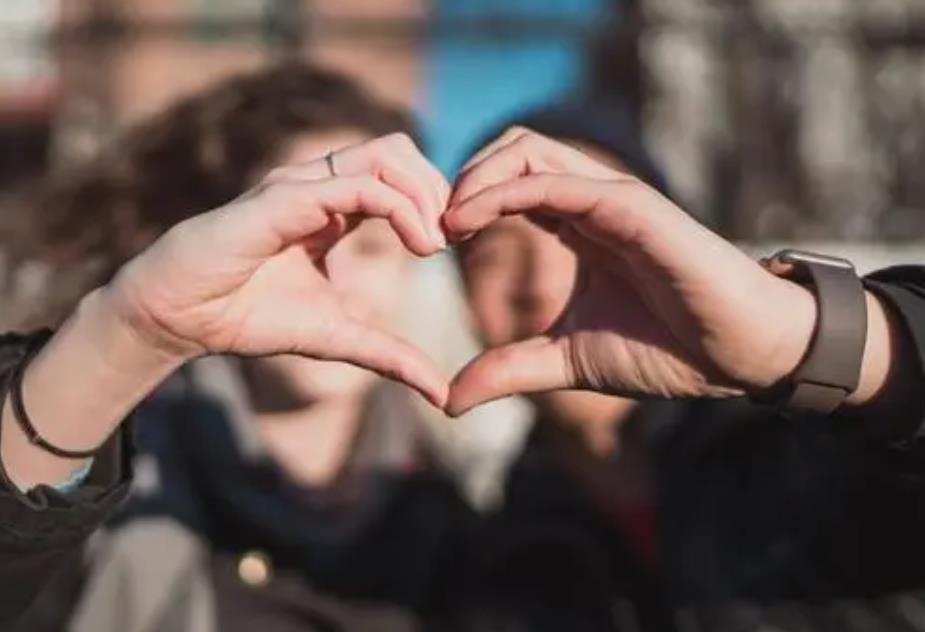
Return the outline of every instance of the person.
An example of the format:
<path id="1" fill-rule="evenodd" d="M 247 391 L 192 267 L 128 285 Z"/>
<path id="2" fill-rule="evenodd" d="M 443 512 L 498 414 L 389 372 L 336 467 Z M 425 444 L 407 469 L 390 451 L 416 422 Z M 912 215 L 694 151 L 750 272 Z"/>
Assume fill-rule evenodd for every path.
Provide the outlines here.
<path id="1" fill-rule="evenodd" d="M 284 353 L 356 363 L 408 384 L 434 403 L 456 414 L 481 402 L 515 392 L 581 387 L 626 395 L 723 397 L 756 392 L 788 375 L 797 366 L 812 334 L 816 306 L 808 291 L 769 272 L 699 224 L 639 180 L 605 167 L 574 150 L 516 129 L 476 156 L 451 194 L 408 140 L 391 139 L 398 147 L 385 152 L 374 142 L 347 150 L 277 173 L 229 204 L 180 223 L 127 265 L 104 287 L 91 293 L 34 357 L 21 355 L 29 340 L 6 340 L 9 359 L 3 375 L 24 376 L 7 382 L 24 407 L 3 409 L 2 462 L 12 483 L 31 494 L 66 503 L 61 512 L 84 530 L 97 519 L 48 486 L 68 477 L 82 461 L 59 456 L 28 441 L 22 425 L 25 410 L 46 444 L 76 452 L 95 448 L 114 432 L 121 420 L 169 374 L 198 356 L 231 352 L 252 356 Z M 451 242 L 466 239 L 506 214 L 555 214 L 562 237 L 575 246 L 589 276 L 572 298 L 556 336 L 542 336 L 489 351 L 472 362 L 449 384 L 419 350 L 354 316 L 316 264 L 363 217 L 384 217 L 407 249 L 426 257 L 443 246 L 437 225 Z M 919 269 L 884 274 L 879 287 L 895 300 L 885 305 L 879 289 L 868 293 L 868 328 L 860 382 L 840 414 L 856 414 L 873 426 L 886 419 L 916 423 L 921 381 Z M 388 154 L 421 189 L 415 195 L 370 174 L 372 146 L 377 157 Z M 70 551 L 83 534 L 50 535 L 47 530 L 31 542 L 61 555 Z M 32 569 L 15 588 L 21 601 L 3 601 L 14 608 L 47 576 Z M 19 563 L 35 564 L 37 553 L 19 550 Z M 31 508 L 17 519 L 21 525 L 44 513 Z"/>
<path id="2" fill-rule="evenodd" d="M 475 576 L 500 576 L 489 592 L 517 591 L 514 584 L 533 586 L 519 612 L 495 597 L 491 602 L 500 617 L 533 617 L 529 629 L 618 629 L 608 613 L 619 603 L 621 615 L 642 629 L 672 629 L 677 611 L 706 616 L 701 610 L 738 610 L 739 623 L 761 624 L 761 606 L 802 605 L 916 589 L 923 583 L 921 547 L 916 543 L 923 525 L 917 513 L 925 489 L 907 481 L 922 470 L 909 460 L 913 433 L 909 429 L 921 422 L 923 398 L 915 393 L 914 380 L 881 390 L 885 409 L 874 419 L 848 405 L 834 417 L 836 426 L 817 418 L 782 418 L 774 409 L 732 398 L 714 403 L 689 398 L 639 401 L 600 394 L 594 390 L 551 390 L 534 380 L 549 366 L 577 381 L 584 365 L 555 367 L 575 356 L 560 347 L 547 351 L 542 346 L 567 343 L 571 325 L 590 338 L 589 331 L 605 331 L 612 337 L 625 326 L 631 334 L 616 353 L 650 358 L 664 351 L 639 348 L 642 322 L 603 319 L 626 312 L 627 299 L 611 300 L 603 291 L 624 280 L 631 248 L 620 242 L 620 257 L 607 267 L 607 252 L 591 230 L 575 237 L 541 189 L 514 192 L 520 178 L 556 182 L 568 202 L 608 176 L 598 166 L 611 168 L 611 181 L 630 171 L 661 189 L 665 186 L 618 103 L 568 104 L 528 114 L 521 119 L 530 128 L 558 137 L 558 141 L 515 127 L 496 144 L 500 149 L 480 163 L 478 156 L 463 173 L 457 185 L 457 201 L 470 196 L 473 204 L 482 190 L 497 202 L 491 222 L 460 246 L 459 262 L 476 319 L 489 348 L 495 348 L 459 374 L 452 399 L 484 387 L 486 393 L 538 391 L 531 394 L 539 419 L 526 451 L 511 472 L 504 508 L 495 519 L 500 534 L 487 539 L 489 553 Z M 919 314 L 910 306 L 920 292 L 921 273 L 912 268 L 881 272 L 876 278 L 909 279 L 903 292 L 868 280 L 869 301 L 880 295 L 901 337 Z M 911 373 L 921 375 L 915 346 L 908 341 L 894 349 L 904 355 Z M 531 176 L 584 167 L 594 180 Z M 592 276 L 598 270 L 615 270 L 617 280 L 596 280 L 601 293 L 593 297 L 575 292 L 596 286 Z M 574 585 L 583 585 L 581 600 L 585 623 L 576 623 Z M 527 217 L 517 212 L 520 199 L 543 200 Z M 698 376 L 682 387 L 670 385 L 672 396 L 703 387 Z M 641 381 L 639 360 L 627 363 L 630 378 Z M 584 234 L 598 242 L 582 262 Z M 656 341 L 684 339 L 667 332 L 650 334 Z M 680 370 L 658 368 L 656 375 L 683 376 Z M 551 333 L 524 344 L 517 342 L 552 328 Z M 656 283 L 645 279 L 632 289 L 640 292 Z M 602 337 L 588 342 L 588 350 L 609 342 Z M 629 390 L 636 394 L 650 383 L 637 381 Z M 551 550 L 572 551 L 540 561 Z M 582 382 L 563 382 L 553 386 L 585 386 Z M 525 585 L 524 578 L 552 571 Z M 638 318 L 642 310 L 630 309 L 627 318 Z M 593 375 L 614 375 L 613 366 Z M 674 363 L 684 347 L 671 349 Z M 754 609 L 743 620 L 743 603 Z M 586 316 L 585 324 L 568 322 Z M 533 355 L 542 349 L 548 360 Z M 662 394 L 659 384 L 649 394 Z"/>
<path id="3" fill-rule="evenodd" d="M 289 356 L 234 361 L 223 359 L 195 363 L 142 405 L 135 415 L 141 472 L 156 471 L 161 487 L 153 494 L 137 494 L 104 538 L 97 538 L 84 589 L 78 591 L 82 573 L 63 574 L 31 612 L 54 630 L 64 624 L 52 615 L 72 618 L 71 625 L 97 630 L 140 626 L 139 617 L 176 617 L 168 602 L 161 614 L 143 610 L 176 586 L 170 579 L 147 583 L 142 602 L 125 593 L 132 573 L 148 579 L 154 565 L 203 563 L 193 568 L 216 598 L 190 599 L 186 611 L 200 614 L 204 604 L 221 600 L 216 627 L 231 629 L 226 617 L 248 627 L 233 595 L 242 589 L 236 558 L 257 550 L 277 562 L 276 575 L 283 575 L 282 558 L 311 579 L 317 595 L 302 587 L 306 612 L 295 612 L 276 603 L 255 605 L 253 617 L 263 608 L 288 617 L 327 616 L 337 599 L 320 597 L 322 586 L 337 595 L 353 592 L 369 601 L 354 615 L 345 602 L 336 616 L 370 617 L 374 598 L 408 603 L 430 588 L 422 580 L 444 534 L 435 524 L 467 511 L 448 481 L 433 468 L 407 393 L 370 378 L 374 374 L 343 364 L 313 362 Z M 289 64 L 232 80 L 181 104 L 128 134 L 115 165 L 108 157 L 71 180 L 56 185 L 44 196 L 34 252 L 59 269 L 93 258 L 102 263 L 86 285 L 101 283 L 127 254 L 153 240 L 181 217 L 196 217 L 202 204 L 234 198 L 275 164 L 301 164 L 336 147 L 344 150 L 315 177 L 327 177 L 333 167 L 343 180 L 373 172 L 423 208 L 425 234 L 413 233 L 420 254 L 443 242 L 435 217 L 441 210 L 448 186 L 407 138 L 412 128 L 404 113 L 377 102 L 345 78 L 307 65 Z M 322 257 L 335 305 L 342 300 L 347 318 L 336 325 L 364 322 L 395 332 L 412 273 L 408 250 L 383 219 L 337 228 L 351 232 Z M 285 167 L 261 179 L 285 189 L 302 174 L 301 167 Z M 296 247 L 279 270 L 316 260 L 315 245 L 306 241 L 301 259 Z M 290 275 L 288 292 L 305 293 L 315 281 Z M 304 585 L 276 578 L 274 595 Z M 12 479 L 25 489 L 37 481 L 20 479 L 14 463 L 7 463 Z M 112 619 L 112 599 L 120 594 L 122 618 Z M 116 556 L 127 540 L 135 543 L 127 560 Z M 179 546 L 195 539 L 206 544 L 191 553 Z M 163 534 L 164 523 L 177 527 L 173 539 Z M 403 216 L 397 220 L 410 230 L 421 228 Z M 259 529 L 269 511 L 280 519 Z M 215 404 L 237 414 L 214 415 Z M 428 395 L 433 401 L 440 395 L 431 381 Z M 156 213 L 169 196 L 170 213 Z M 369 195 L 360 186 L 344 195 Z M 26 627 L 38 630 L 43 623 L 30 620 Z M 369 334 L 358 325 L 354 333 L 368 339 Z M 210 559 L 225 565 L 212 573 Z M 224 459 L 211 458 L 219 444 Z M 178 183 L 162 194 L 165 181 Z M 403 617 L 397 605 L 389 616 Z M 225 572 L 236 582 L 223 582 Z"/>
<path id="4" fill-rule="evenodd" d="M 506 478 L 502 506 L 482 520 L 477 548 L 484 552 L 471 572 L 474 601 L 481 604 L 483 625 L 489 614 L 498 629 L 507 625 L 533 630 L 579 629 L 584 630 L 614 630 L 614 603 L 625 613 L 645 610 L 655 615 L 668 610 L 654 568 L 657 558 L 656 515 L 653 474 L 648 451 L 640 445 L 657 424 L 641 422 L 637 401 L 588 391 L 562 390 L 529 394 L 535 410 L 532 430 Z M 457 260 L 471 310 L 485 345 L 490 348 L 517 340 L 554 322 L 574 284 L 577 257 L 553 233 L 523 217 L 504 217 L 457 247 Z M 523 114 L 515 121 L 530 129 L 562 139 L 603 164 L 635 173 L 662 191 L 666 181 L 644 149 L 630 117 L 619 101 L 597 99 L 549 106 Z"/>

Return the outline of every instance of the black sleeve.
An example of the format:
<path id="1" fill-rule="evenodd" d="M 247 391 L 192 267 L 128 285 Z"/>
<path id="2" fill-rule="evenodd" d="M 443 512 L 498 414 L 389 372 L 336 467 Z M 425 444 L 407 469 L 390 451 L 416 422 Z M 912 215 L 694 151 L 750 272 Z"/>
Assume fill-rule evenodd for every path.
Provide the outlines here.
<path id="1" fill-rule="evenodd" d="M 874 272 L 864 279 L 866 289 L 876 294 L 895 314 L 904 330 L 912 352 L 917 359 L 918 385 L 915 401 L 904 402 L 885 419 L 877 419 L 875 435 L 885 437 L 899 445 L 905 444 L 925 438 L 925 266 L 898 266 Z"/>
<path id="2" fill-rule="evenodd" d="M 50 487 L 40 486 L 24 494 L 7 480 L 5 475 L 0 475 L 0 630 L 10 629 L 50 578 L 66 564 L 74 563 L 85 540 L 114 510 L 127 494 L 131 472 L 129 462 L 130 457 L 129 432 L 122 427 L 96 455 L 91 471 L 81 487 L 65 495 Z M 14 367 L 21 358 L 30 338 L 26 336 L 0 335 L 0 387 L 0 393 L 6 393 L 5 386 Z"/>

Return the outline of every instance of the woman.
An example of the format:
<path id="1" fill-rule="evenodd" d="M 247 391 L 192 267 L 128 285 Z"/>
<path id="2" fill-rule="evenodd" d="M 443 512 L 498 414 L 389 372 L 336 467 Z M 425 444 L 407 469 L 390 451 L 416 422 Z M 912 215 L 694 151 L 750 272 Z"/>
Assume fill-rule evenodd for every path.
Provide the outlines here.
<path id="1" fill-rule="evenodd" d="M 141 489 L 96 550 L 82 596 L 74 604 L 45 602 L 34 610 L 49 620 L 50 610 L 76 607 L 71 624 L 75 629 L 184 629 L 177 620 L 198 621 L 211 611 L 213 629 L 251 629 L 258 624 L 281 630 L 328 618 L 345 625 L 385 612 L 400 621 L 413 621 L 411 611 L 433 601 L 435 565 L 453 551 L 446 543 L 468 514 L 449 482 L 434 467 L 422 438 L 418 415 L 405 390 L 382 383 L 373 373 L 345 363 L 321 362 L 291 355 L 239 360 L 216 358 L 196 362 L 141 406 L 136 416 L 142 480 L 157 479 L 157 489 Z M 407 138 L 412 129 L 405 114 L 379 103 L 342 77 L 303 65 L 290 65 L 235 79 L 177 106 L 127 135 L 116 159 L 105 158 L 74 179 L 51 188 L 41 200 L 34 252 L 58 270 L 95 258 L 96 271 L 76 295 L 106 281 L 121 264 L 176 223 L 237 196 L 251 186 L 285 188 L 304 177 L 307 162 L 336 150 L 312 178 L 363 178 L 371 174 L 412 200 L 424 221 L 424 233 L 414 235 L 418 255 L 444 246 L 437 222 L 449 187 Z M 322 278 L 308 282 L 285 272 L 290 266 L 317 261 L 349 318 L 325 336 L 332 345 L 351 319 L 398 333 L 414 272 L 408 250 L 385 218 L 356 224 L 351 219 L 323 229 L 334 234 L 350 230 L 331 250 L 310 238 L 269 274 L 284 273 L 280 290 L 309 293 Z M 255 592 L 247 564 L 274 566 L 273 576 Z M 302 306 L 278 304 L 279 317 L 294 318 Z M 194 597 L 181 602 L 165 598 L 185 585 Z M 297 606 L 283 608 L 278 600 L 297 590 Z M 159 582 L 149 579 L 154 568 L 171 569 Z M 402 215 L 394 219 L 410 230 L 419 228 Z M 114 619 L 112 602 L 123 604 Z"/>
<path id="2" fill-rule="evenodd" d="M 922 477 L 902 429 L 922 423 L 922 399 L 911 390 L 889 414 L 852 420 L 850 406 L 830 420 L 778 415 L 775 409 L 742 401 L 638 401 L 585 390 L 547 390 L 530 394 L 538 418 L 533 434 L 509 478 L 506 505 L 495 520 L 499 531 L 485 548 L 491 551 L 481 575 L 508 577 L 506 583 L 486 589 L 498 593 L 545 569 L 544 593 L 534 589 L 532 606 L 548 629 L 614 629 L 616 622 L 598 626 L 575 624 L 576 612 L 599 613 L 602 621 L 618 602 L 623 618 L 646 630 L 666 623 L 678 609 L 686 609 L 694 626 L 698 611 L 748 606 L 747 622 L 761 622 L 762 605 L 787 602 L 794 611 L 820 601 L 876 596 L 922 586 L 925 549 L 918 544 L 925 523 L 917 509 L 925 499 L 925 490 L 908 476 Z M 460 263 L 473 311 L 487 346 L 503 348 L 556 325 L 581 283 L 582 251 L 564 239 L 548 213 L 529 217 L 511 213 L 492 222 L 460 247 Z M 664 192 L 664 181 L 642 147 L 639 135 L 617 102 L 569 103 L 525 115 L 517 122 L 548 137 L 524 130 L 493 158 L 513 173 L 522 160 L 532 172 L 554 172 L 576 165 L 606 166 L 615 174 L 631 172 Z M 867 289 L 900 329 L 917 322 L 904 297 L 922 289 L 912 271 L 896 269 L 866 281 Z M 633 321 L 632 295 L 612 304 L 608 314 L 636 332 L 646 332 L 647 323 Z M 463 174 L 459 186 L 479 186 L 491 159 Z M 517 373 L 509 366 L 477 377 L 490 386 Z M 624 351 L 650 362 L 665 346 Z M 909 288 L 898 292 L 888 284 L 905 278 Z M 690 352 L 673 348 L 672 363 Z M 629 258 L 613 269 L 633 270 Z M 904 349 L 916 366 L 914 346 Z M 526 359 L 523 366 L 540 366 L 538 359 Z M 667 375 L 683 375 L 685 369 L 674 367 Z M 596 170 L 594 179 L 607 179 L 606 171 Z M 558 549 L 557 567 L 547 559 Z M 607 259 L 596 252 L 595 265 Z"/>

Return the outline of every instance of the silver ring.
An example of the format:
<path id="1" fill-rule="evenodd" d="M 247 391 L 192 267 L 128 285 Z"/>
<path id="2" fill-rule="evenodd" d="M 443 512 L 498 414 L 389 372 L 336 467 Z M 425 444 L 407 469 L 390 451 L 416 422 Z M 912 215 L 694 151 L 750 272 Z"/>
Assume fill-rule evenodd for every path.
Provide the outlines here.
<path id="1" fill-rule="evenodd" d="M 337 173 L 335 167 L 333 158 L 334 156 L 334 151 L 332 150 L 327 153 L 325 157 L 325 161 L 328 167 L 331 177 L 337 177 Z"/>

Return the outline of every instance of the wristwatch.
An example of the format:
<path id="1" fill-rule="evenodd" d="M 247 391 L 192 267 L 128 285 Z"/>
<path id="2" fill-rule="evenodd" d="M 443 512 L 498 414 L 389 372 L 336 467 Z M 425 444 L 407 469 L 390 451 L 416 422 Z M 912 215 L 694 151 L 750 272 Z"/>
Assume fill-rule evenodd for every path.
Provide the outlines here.
<path id="1" fill-rule="evenodd" d="M 761 262 L 773 274 L 810 287 L 815 294 L 818 306 L 818 314 L 812 340 L 802 361 L 795 371 L 773 387 L 763 401 L 774 401 L 789 411 L 830 414 L 858 387 L 867 333 L 867 310 L 863 286 L 851 262 L 840 258 L 786 248 Z"/>

